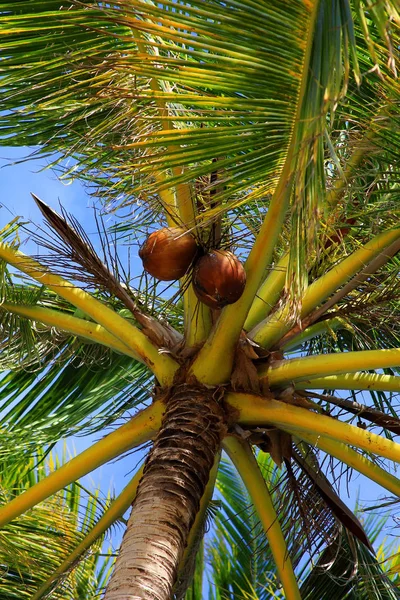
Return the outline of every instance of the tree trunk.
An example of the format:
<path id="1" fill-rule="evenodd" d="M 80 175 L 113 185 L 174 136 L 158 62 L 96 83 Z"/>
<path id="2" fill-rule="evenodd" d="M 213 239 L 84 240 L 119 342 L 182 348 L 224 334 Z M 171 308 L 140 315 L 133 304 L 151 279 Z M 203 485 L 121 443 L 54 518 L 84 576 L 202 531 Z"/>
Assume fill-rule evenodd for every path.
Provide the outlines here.
<path id="1" fill-rule="evenodd" d="M 177 569 L 186 545 L 190 529 L 195 519 L 206 484 L 223 436 L 226 430 L 226 419 L 222 408 L 214 397 L 216 391 L 185 384 L 172 389 L 166 401 L 167 407 L 161 428 L 148 457 L 112 577 L 103 600 L 170 600 L 177 573 Z"/>

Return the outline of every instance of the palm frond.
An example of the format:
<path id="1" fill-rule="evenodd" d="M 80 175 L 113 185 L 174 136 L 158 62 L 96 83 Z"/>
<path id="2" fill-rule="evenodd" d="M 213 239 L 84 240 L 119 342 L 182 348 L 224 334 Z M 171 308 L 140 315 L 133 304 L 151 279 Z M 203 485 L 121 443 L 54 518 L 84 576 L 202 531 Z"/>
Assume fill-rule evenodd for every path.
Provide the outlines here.
<path id="1" fill-rule="evenodd" d="M 379 600 L 395 600 L 400 598 L 400 593 L 397 585 L 391 581 L 383 571 L 377 559 L 359 542 L 343 530 L 332 543 L 322 553 L 318 561 L 305 579 L 301 588 L 302 598 L 309 600 L 316 598 L 323 600 L 335 598 L 346 600 L 366 600 L 372 598 Z"/>
<path id="2" fill-rule="evenodd" d="M 0 382 L 1 422 L 4 429 L 0 453 L 8 452 L 12 440 L 14 452 L 27 450 L 36 444 L 50 444 L 67 435 L 100 430 L 120 417 L 125 411 L 139 406 L 149 398 L 151 375 L 145 366 L 132 359 L 95 344 L 88 343 L 70 335 L 0 309 L 2 354 L 1 364 L 3 372 Z M 35 305 L 39 301 L 41 305 L 55 306 L 71 314 L 74 308 L 40 287 L 7 287 L 8 299 L 12 294 L 13 300 Z"/>
<path id="3" fill-rule="evenodd" d="M 332 236 L 340 221 L 355 221 L 336 192 L 353 186 L 362 228 L 369 213 L 371 221 L 380 197 L 380 215 L 393 197 L 388 188 L 395 175 L 391 166 L 399 145 L 396 108 L 399 96 L 394 73 L 399 14 L 391 1 L 384 10 L 347 0 L 322 2 L 312 18 L 307 3 L 294 6 L 290 3 L 272 7 L 266 1 L 256 6 L 248 0 L 222 6 L 215 1 L 194 0 L 181 9 L 172 2 L 157 3 L 121 0 L 109 6 L 99 2 L 71 2 L 70 6 L 48 0 L 35 8 L 24 2 L 4 3 L 6 40 L 2 62 L 5 109 L 0 125 L 9 144 L 38 146 L 37 152 L 73 160 L 64 170 L 72 177 L 86 178 L 111 204 L 145 202 L 153 221 L 164 222 L 159 210 L 167 209 L 160 192 L 187 181 L 202 208 L 198 213 L 200 228 L 206 227 L 216 215 L 257 200 L 267 206 L 294 144 L 298 147 L 289 171 L 295 174 L 286 301 L 292 303 L 295 315 L 315 259 L 314 242 L 319 238 L 319 253 L 327 254 L 326 234 Z M 374 183 L 348 170 L 345 165 L 365 156 L 376 164 Z M 146 208 L 135 226 L 138 231 L 150 216 Z M 301 79 L 296 75 L 308 55 L 309 68 Z M 214 188 L 218 193 L 212 202 L 204 201 Z M 325 185 L 334 192 L 325 203 Z M 210 181 L 218 158 L 218 178 Z M 38 22 L 47 34 L 37 36 Z M 390 26 L 384 25 L 384 15 L 392 17 Z M 231 243 L 229 226 L 225 243 Z M 249 229 L 246 219 L 241 235 Z M 356 145 L 365 138 L 361 150 Z M 366 197 L 371 206 L 365 211 Z"/>
<path id="4" fill-rule="evenodd" d="M 1 352 L 0 367 L 3 373 L 0 383 L 1 422 L 4 434 L 0 446 L 0 456 L 8 452 L 12 443 L 14 453 L 32 453 L 37 445 L 52 444 L 66 435 L 98 431 L 122 416 L 125 411 L 136 408 L 149 398 L 151 374 L 145 366 L 98 344 L 94 344 L 6 310 L 8 301 L 18 305 L 46 307 L 70 315 L 77 315 L 77 309 L 43 286 L 33 284 L 17 277 L 2 261 L 0 276 L 0 344 Z M 2 240 L 19 247 L 18 223 L 12 222 L 0 232 Z M 118 300 L 117 310 L 124 312 L 124 305 Z"/>
<path id="5" fill-rule="evenodd" d="M 40 370 L 28 371 L 19 370 L 5 374 L 1 380 L 0 400 L 2 407 L 2 426 L 10 433 L 2 435 L 2 440 L 0 454 L 9 452 L 11 443 L 14 452 L 28 451 L 37 444 L 50 444 L 67 435 L 99 431 L 119 418 L 127 411 L 142 405 L 149 398 L 149 374 L 146 368 L 125 357 L 114 355 L 104 362 L 94 364 L 88 368 L 85 359 L 85 348 L 77 349 L 71 355 L 71 348 L 65 347 L 58 356 L 60 362 L 49 359 L 40 365 Z M 83 353 L 84 361 L 79 357 Z"/>
<path id="6" fill-rule="evenodd" d="M 302 598 L 322 600 L 326 598 L 364 600 L 371 598 L 393 600 L 399 597 L 395 567 L 391 573 L 390 564 L 396 565 L 397 545 L 381 545 L 377 559 L 373 553 L 344 527 L 336 522 L 317 515 L 316 506 L 321 506 L 321 498 L 314 489 L 314 496 L 310 496 L 310 479 L 306 476 L 303 487 L 300 474 L 296 473 L 296 488 L 292 487 L 293 479 L 283 478 L 267 453 L 259 452 L 258 461 L 270 483 L 274 482 L 273 494 L 283 527 L 290 545 L 290 552 L 295 561 L 302 585 L 301 590 Z M 211 566 L 210 596 L 213 600 L 275 598 L 281 597 L 274 579 L 275 567 L 270 561 L 270 552 L 260 533 L 258 521 L 251 509 L 251 502 L 228 461 L 221 461 L 217 488 L 221 508 L 217 515 L 208 546 L 208 560 Z M 372 513 L 363 523 L 367 538 L 376 543 L 385 524 L 385 518 L 377 518 Z M 303 451 L 310 465 L 320 468 L 317 458 L 308 445 L 303 445 Z M 305 544 L 311 550 L 310 539 L 306 540 L 307 536 L 319 531 L 319 540 L 312 538 L 313 564 L 306 560 Z M 325 460 L 324 471 L 335 480 L 338 476 L 335 466 Z M 318 527 L 311 526 L 314 519 L 318 521 Z M 299 503 L 299 494 L 306 494 Z M 383 571 L 383 561 L 388 557 Z"/>
<path id="7" fill-rule="evenodd" d="M 293 69 L 302 57 L 301 35 L 308 12 L 301 4 L 289 17 L 283 5 L 277 14 L 264 4 L 255 9 L 249 2 L 223 7 L 210 1 L 205 8 L 201 2 L 194 2 L 182 9 L 167 2 L 163 5 L 140 2 L 132 3 L 118 2 L 107 8 L 102 3 L 86 2 L 64 7 L 61 2 L 47 1 L 39 7 L 31 7 L 25 3 L 3 3 L 7 16 L 5 53 L 2 65 L 4 94 L 8 99 L 4 108 L 11 110 L 2 119 L 2 128 L 10 145 L 37 145 L 46 153 L 58 152 L 78 159 L 82 177 L 91 176 L 110 190 L 111 199 L 131 187 L 128 197 L 132 198 L 132 161 L 136 173 L 135 188 L 140 191 L 155 167 L 161 170 L 196 162 L 195 177 L 211 171 L 213 158 L 221 157 L 226 181 L 236 179 L 244 188 L 255 171 L 253 164 L 264 165 L 264 175 L 272 180 L 290 134 L 291 107 L 286 98 L 296 96 L 298 81 L 294 70 L 274 69 L 270 62 L 270 55 L 291 54 Z M 162 131 L 157 106 L 159 102 L 171 105 L 171 119 L 179 125 L 175 129 Z M 287 46 L 283 50 L 276 29 L 283 18 Z M 25 65 L 24 81 L 30 80 L 31 86 L 23 86 L 18 64 L 23 56 Z M 233 33 L 236 42 L 247 55 L 244 60 L 233 43 Z M 145 61 L 136 39 L 144 45 L 148 54 Z M 164 149 L 174 143 L 166 161 Z M 22 7 L 24 33 L 19 33 Z M 45 35 L 37 36 L 37 27 L 47 30 Z M 160 82 L 154 90 L 150 84 L 153 78 Z M 244 20 L 250 26 L 248 34 L 243 27 Z M 168 80 L 174 81 L 174 92 L 170 90 Z M 205 128 L 192 127 L 197 123 L 207 124 Z M 255 86 L 255 71 L 260 74 Z M 174 151 L 177 135 L 180 143 Z"/>
<path id="8" fill-rule="evenodd" d="M 25 2 L 2 2 L 5 41 L 2 58 L 2 88 L 5 99 L 1 127 L 9 145 L 39 146 L 39 152 L 49 155 L 58 152 L 74 160 L 68 171 L 72 177 L 79 175 L 102 187 L 109 200 L 116 199 L 123 193 L 128 203 L 138 191 L 151 200 L 149 189 L 155 168 L 168 175 L 172 167 L 192 166 L 174 179 L 191 181 L 213 170 L 213 159 L 218 158 L 227 197 L 231 197 L 234 184 L 235 195 L 255 184 L 258 198 L 271 191 L 280 172 L 290 139 L 300 82 L 297 74 L 303 60 L 305 34 L 309 15 L 307 3 L 295 5 L 286 2 L 277 7 L 264 2 L 256 6 L 248 0 L 224 4 L 194 0 L 183 8 L 168 0 L 162 3 L 117 1 L 109 7 L 100 2 L 73 2 L 69 5 L 47 0 L 34 7 Z M 313 129 L 300 134 L 300 139 L 315 140 L 310 173 L 317 169 L 321 175 L 321 116 L 340 98 L 349 78 L 351 54 L 355 76 L 360 77 L 356 56 L 359 43 L 366 58 L 369 50 L 355 35 L 353 20 L 361 17 L 352 14 L 350 1 L 342 0 L 338 6 L 331 1 L 322 3 L 315 26 L 307 94 L 306 111 L 302 116 Z M 391 29 L 382 30 L 382 12 L 370 11 L 374 44 L 382 41 L 392 50 Z M 160 106 L 169 108 L 161 117 Z M 305 183 L 300 183 L 299 198 Z"/>
<path id="9" fill-rule="evenodd" d="M 74 483 L 52 498 L 40 504 L 1 531 L 0 558 L 2 569 L 0 591 L 0 599 L 16 599 L 31 598 L 36 590 L 52 573 L 57 567 L 60 561 L 75 547 L 97 520 L 111 499 L 107 497 L 102 500 L 98 492 L 89 492 L 81 487 L 79 483 Z M 104 581 L 98 573 L 107 572 L 110 568 L 112 559 L 101 555 L 103 536 L 92 548 L 85 560 L 74 566 L 63 583 L 62 588 L 54 593 L 52 597 L 64 600 L 79 596 L 94 600 L 100 597 Z M 12 459 L 1 460 L 2 485 L 1 490 L 1 503 L 7 502 L 12 496 L 31 484 L 33 480 L 37 481 L 44 478 L 52 463 L 44 460 L 43 452 L 39 450 L 37 454 L 23 465 Z"/>

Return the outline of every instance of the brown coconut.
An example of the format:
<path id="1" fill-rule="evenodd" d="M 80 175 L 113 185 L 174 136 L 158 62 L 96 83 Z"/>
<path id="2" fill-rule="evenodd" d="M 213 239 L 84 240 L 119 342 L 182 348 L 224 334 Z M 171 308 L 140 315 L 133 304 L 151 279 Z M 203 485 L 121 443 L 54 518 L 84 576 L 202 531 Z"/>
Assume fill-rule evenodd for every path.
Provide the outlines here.
<path id="1" fill-rule="evenodd" d="M 196 241 L 194 237 L 184 229 L 176 227 L 167 227 L 151 233 L 142 246 L 139 251 L 139 255 L 142 260 L 144 269 L 151 275 L 162 281 L 171 281 L 179 279 L 185 275 L 196 257 L 199 249 Z"/>
<path id="2" fill-rule="evenodd" d="M 229 304 L 236 302 L 242 296 L 246 281 L 246 273 L 242 264 L 239 260 L 232 252 L 223 250 L 213 250 L 201 257 L 196 264 L 193 273 L 193 285 L 196 295 L 200 301 L 212 308 L 216 309 L 220 309 Z"/>

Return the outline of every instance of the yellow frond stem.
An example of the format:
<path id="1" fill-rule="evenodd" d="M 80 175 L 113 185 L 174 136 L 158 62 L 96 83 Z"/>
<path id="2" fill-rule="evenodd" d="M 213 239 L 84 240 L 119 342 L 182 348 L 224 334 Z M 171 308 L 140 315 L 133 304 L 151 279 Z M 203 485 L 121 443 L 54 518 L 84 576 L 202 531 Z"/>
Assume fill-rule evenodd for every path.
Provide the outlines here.
<path id="1" fill-rule="evenodd" d="M 245 264 L 247 279 L 246 287 L 240 299 L 235 303 L 224 308 L 214 329 L 192 366 L 192 372 L 199 381 L 207 385 L 215 385 L 226 382 L 229 378 L 232 368 L 236 346 L 249 309 L 255 297 L 264 273 L 271 260 L 276 241 L 287 210 L 290 186 L 287 182 L 288 172 L 285 172 L 285 186 L 282 181 L 272 198 L 270 207 L 255 243 Z"/>
<path id="2" fill-rule="evenodd" d="M 129 348 L 99 324 L 70 315 L 63 312 L 34 305 L 30 306 L 26 306 L 3 302 L 0 306 L 0 310 L 4 310 L 27 318 L 33 321 L 40 322 L 46 325 L 82 338 L 98 343 L 143 362 L 141 358 L 137 355 Z"/>
<path id="3" fill-rule="evenodd" d="M 194 293 L 193 286 L 190 284 L 184 295 L 184 316 L 185 338 L 185 345 L 188 347 L 194 347 L 204 343 L 208 336 L 212 327 L 211 311 L 209 307 L 199 301 Z"/>
<path id="4" fill-rule="evenodd" d="M 383 233 L 375 237 L 363 247 L 353 253 L 309 286 L 303 297 L 300 318 L 304 318 L 322 302 L 370 262 L 387 247 L 400 238 L 400 229 L 398 228 Z M 291 328 L 293 324 L 288 317 L 288 308 L 283 307 L 266 320 L 257 325 L 249 334 L 254 341 L 265 348 L 270 348 L 282 338 Z"/>
<path id="5" fill-rule="evenodd" d="M 252 394 L 238 393 L 227 393 L 226 400 L 228 406 L 239 411 L 236 420 L 239 424 L 247 426 L 255 426 L 274 425 L 284 430 L 288 429 L 293 430 L 301 437 L 302 432 L 320 435 L 370 452 L 396 462 L 400 463 L 400 445 L 373 433 L 327 416 L 315 413 L 303 408 L 275 400 L 266 399 Z"/>
<path id="6" fill-rule="evenodd" d="M 351 329 L 351 327 L 342 317 L 333 317 L 335 318 L 325 320 L 314 324 L 306 328 L 302 332 L 291 339 L 287 343 L 283 345 L 283 350 L 287 351 L 295 348 L 299 346 L 303 343 L 318 336 L 325 334 L 329 334 L 334 335 L 334 332 L 340 329 Z"/>
<path id="7" fill-rule="evenodd" d="M 347 162 L 346 168 L 342 177 L 336 179 L 332 188 L 326 195 L 326 200 L 328 205 L 331 209 L 335 208 L 339 200 L 346 191 L 348 187 L 349 183 L 360 163 L 365 156 L 368 149 L 372 147 L 367 137 L 361 140 L 358 144 Z"/>
<path id="8" fill-rule="evenodd" d="M 138 486 L 142 476 L 144 467 L 142 466 L 137 472 L 122 492 L 118 495 L 104 514 L 80 543 L 51 576 L 32 597 L 31 600 L 39 600 L 53 585 L 57 580 L 69 571 L 91 545 L 120 517 L 128 510 L 133 501 L 136 496 Z"/>
<path id="9" fill-rule="evenodd" d="M 140 412 L 127 423 L 105 437 L 36 484 L 4 506 L 0 508 L 0 528 L 26 511 L 72 482 L 87 474 L 103 464 L 131 449 L 152 439 L 159 429 L 164 411 L 164 403 L 157 401 L 147 408 Z"/>
<path id="10" fill-rule="evenodd" d="M 210 477 L 200 503 L 200 507 L 195 519 L 194 523 L 190 530 L 188 541 L 181 561 L 178 569 L 177 584 L 178 586 L 181 579 L 186 580 L 186 568 L 190 566 L 190 562 L 193 557 L 193 553 L 196 552 L 197 546 L 199 539 L 203 537 L 203 529 L 205 524 L 206 512 L 213 495 L 221 454 L 219 453 L 215 460 L 213 467 L 210 473 Z"/>
<path id="11" fill-rule="evenodd" d="M 341 375 L 334 375 L 325 377 L 315 378 L 304 381 L 296 382 L 295 389 L 332 389 L 355 390 L 367 390 L 393 392 L 400 392 L 400 377 L 380 374 L 358 372 L 360 373 L 348 373 Z"/>
<path id="12" fill-rule="evenodd" d="M 178 368 L 178 364 L 167 354 L 159 353 L 158 350 L 142 332 L 132 324 L 86 292 L 59 276 L 48 272 L 46 268 L 36 261 L 7 245 L 0 243 L 0 258 L 49 288 L 85 313 L 101 325 L 133 351 L 154 373 L 162 384 L 167 385 L 171 383 L 175 372 Z"/>
<path id="13" fill-rule="evenodd" d="M 280 361 L 268 367 L 261 367 L 259 370 L 259 378 L 268 377 L 269 386 L 280 386 L 290 384 L 295 381 L 314 379 L 317 377 L 351 373 L 361 370 L 367 370 L 387 368 L 400 366 L 400 348 L 391 349 L 371 350 L 312 356 Z"/>
<path id="14" fill-rule="evenodd" d="M 302 125 L 301 120 L 301 113 L 309 76 L 308 66 L 310 60 L 315 24 L 320 3 L 316 1 L 311 5 L 307 29 L 307 36 L 301 71 L 302 75 L 290 140 L 285 159 L 275 191 L 270 202 L 269 208 L 255 242 L 245 264 L 247 279 L 245 290 L 238 301 L 224 309 L 213 331 L 192 365 L 192 373 L 199 381 L 207 385 L 215 385 L 227 382 L 232 370 L 236 346 L 249 311 L 268 267 L 270 266 L 275 247 L 288 207 L 297 155 L 299 129 Z"/>
<path id="15" fill-rule="evenodd" d="M 285 254 L 277 263 L 273 268 L 257 292 L 248 314 L 247 318 L 244 325 L 244 330 L 249 331 L 252 329 L 261 321 L 266 318 L 274 307 L 285 285 L 287 268 L 289 260 L 289 254 Z"/>
<path id="16" fill-rule="evenodd" d="M 238 471 L 251 498 L 255 509 L 264 529 L 277 569 L 278 575 L 283 587 L 286 600 L 301 600 L 300 594 L 286 544 L 274 506 L 266 483 L 256 460 L 248 443 L 233 436 L 227 436 L 223 442 L 223 447 L 229 456 Z"/>
<path id="17" fill-rule="evenodd" d="M 170 188 L 164 188 L 162 189 L 158 188 L 157 192 L 161 200 L 164 207 L 168 227 L 176 227 L 180 221 L 177 214 L 176 203 L 174 194 Z M 159 173 L 155 173 L 154 176 L 155 181 L 161 186 L 165 183 L 165 178 Z"/>
<path id="18" fill-rule="evenodd" d="M 292 433 L 312 445 L 318 448 L 358 471 L 390 492 L 400 497 L 400 479 L 380 467 L 376 464 L 344 444 L 325 437 L 304 432 L 295 432 L 287 429 L 288 433 Z"/>
<path id="19" fill-rule="evenodd" d="M 167 214 L 171 214 L 171 220 L 185 225 L 189 228 L 193 227 L 195 223 L 195 215 L 191 189 L 188 183 L 179 183 L 175 185 L 175 191 L 176 203 L 174 200 L 168 188 L 163 187 L 159 194 L 168 192 L 168 196 L 164 197 L 168 204 Z M 158 109 L 161 127 L 163 132 L 175 131 L 173 122 L 165 118 L 169 116 L 169 109 L 164 99 L 158 95 L 162 89 L 157 80 L 153 77 L 150 81 L 150 86 L 155 95 L 155 102 Z M 154 53 L 158 53 L 157 46 L 152 44 L 150 40 L 147 44 L 142 38 L 139 29 L 132 28 L 132 33 L 140 52 L 144 55 L 150 55 L 147 46 L 150 45 Z M 175 177 L 179 177 L 182 173 L 182 169 L 177 167 L 172 167 L 172 172 Z M 158 173 L 157 176 L 160 183 L 164 183 L 167 177 L 162 173 Z M 171 151 L 178 147 L 171 145 Z M 168 83 L 164 80 L 164 86 L 168 87 Z"/>
<path id="20" fill-rule="evenodd" d="M 336 306 L 342 299 L 360 286 L 364 282 L 371 279 L 371 275 L 375 273 L 393 257 L 400 249 L 400 237 L 387 247 L 354 276 L 345 285 L 341 287 L 317 308 L 312 310 L 310 314 L 299 324 L 286 334 L 280 341 L 278 345 L 279 348 L 287 348 L 295 337 L 297 341 L 299 335 L 304 332 L 306 328 L 313 324 L 316 326 L 321 316 L 327 313 L 327 311 Z M 344 326 L 352 332 L 352 325 L 348 324 Z M 343 319 L 343 324 L 346 323 Z"/>

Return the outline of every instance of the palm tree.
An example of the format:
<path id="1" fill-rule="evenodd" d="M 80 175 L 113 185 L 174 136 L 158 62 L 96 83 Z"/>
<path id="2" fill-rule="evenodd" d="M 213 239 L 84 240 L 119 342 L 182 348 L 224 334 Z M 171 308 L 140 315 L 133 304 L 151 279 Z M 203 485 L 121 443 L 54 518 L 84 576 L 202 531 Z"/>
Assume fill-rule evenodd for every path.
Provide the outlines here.
<path id="1" fill-rule="evenodd" d="M 101 432 L 113 422 L 114 431 L 1 507 L 0 522 L 3 526 L 96 467 L 152 440 L 146 463 L 75 550 L 33 596 L 39 599 L 87 548 L 133 503 L 132 511 L 105 599 L 182 597 L 188 589 L 218 471 L 222 449 L 229 455 L 249 494 L 276 567 L 273 589 L 291 600 L 310 592 L 312 580 L 298 581 L 304 551 L 331 560 L 344 548 L 354 566 L 373 551 L 364 529 L 336 492 L 328 473 L 333 461 L 357 470 L 398 497 L 400 482 L 378 458 L 400 462 L 400 446 L 392 440 L 400 425 L 396 412 L 396 393 L 400 391 L 399 279 L 398 173 L 400 89 L 397 78 L 400 18 L 394 1 L 329 0 L 272 2 L 197 0 L 186 2 L 137 0 L 0 2 L 2 111 L 0 125 L 5 145 L 33 146 L 36 156 L 47 156 L 63 178 L 81 178 L 108 209 L 124 208 L 123 216 L 110 232 L 98 214 L 101 258 L 78 222 L 64 212 L 60 215 L 36 198 L 49 228 L 36 235 L 47 250 L 43 257 L 29 258 L 18 249 L 17 222 L 2 230 L 2 389 L 3 453 L 13 448 L 14 461 L 71 433 Z M 190 237 L 199 252 L 175 289 L 146 275 L 132 280 L 128 266 L 114 253 L 114 238 L 134 248 L 151 232 L 167 227 L 173 240 Z M 215 249 L 234 251 L 244 262 L 247 282 L 237 302 L 223 304 L 220 275 L 205 302 L 204 291 L 192 284 L 201 259 Z M 256 449 L 269 453 L 276 467 L 260 470 Z M 145 401 L 147 405 L 121 426 L 116 420 Z M 323 465 L 317 451 L 333 458 Z M 398 597 L 394 585 L 385 597 Z M 357 397 L 366 390 L 369 402 Z M 348 390 L 347 399 L 334 390 Z M 163 254 L 157 265 L 169 262 Z"/>

